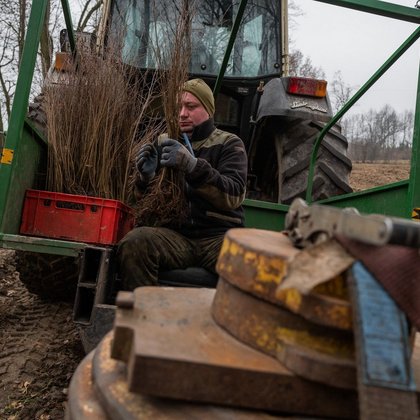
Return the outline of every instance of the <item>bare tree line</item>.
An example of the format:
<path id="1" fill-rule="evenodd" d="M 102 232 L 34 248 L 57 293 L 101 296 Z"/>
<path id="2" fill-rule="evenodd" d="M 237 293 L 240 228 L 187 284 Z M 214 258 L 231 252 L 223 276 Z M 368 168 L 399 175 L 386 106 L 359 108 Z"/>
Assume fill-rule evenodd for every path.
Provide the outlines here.
<path id="1" fill-rule="evenodd" d="M 405 111 L 401 113 L 397 113 L 390 105 L 384 105 L 381 109 L 377 110 L 370 109 L 368 112 L 356 114 L 343 120 L 342 123 L 343 132 L 350 142 L 350 156 L 352 160 L 364 162 L 378 160 L 396 160 L 409 159 L 411 155 L 411 148 L 413 135 L 414 117 L 413 111 Z"/>

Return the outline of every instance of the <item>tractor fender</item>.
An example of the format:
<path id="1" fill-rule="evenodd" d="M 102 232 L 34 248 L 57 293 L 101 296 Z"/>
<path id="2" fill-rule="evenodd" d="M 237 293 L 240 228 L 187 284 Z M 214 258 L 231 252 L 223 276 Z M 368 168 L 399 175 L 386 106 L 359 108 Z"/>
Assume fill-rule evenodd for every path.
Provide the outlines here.
<path id="1" fill-rule="evenodd" d="M 271 80 L 265 85 L 264 90 L 259 103 L 256 120 L 259 122 L 269 117 L 278 116 L 285 117 L 289 119 L 299 119 L 315 121 L 326 122 L 330 120 L 332 116 L 332 111 L 330 102 L 328 96 L 320 98 L 302 95 L 290 94 L 287 92 L 287 88 L 289 77 L 284 77 L 280 78 L 275 78 Z"/>

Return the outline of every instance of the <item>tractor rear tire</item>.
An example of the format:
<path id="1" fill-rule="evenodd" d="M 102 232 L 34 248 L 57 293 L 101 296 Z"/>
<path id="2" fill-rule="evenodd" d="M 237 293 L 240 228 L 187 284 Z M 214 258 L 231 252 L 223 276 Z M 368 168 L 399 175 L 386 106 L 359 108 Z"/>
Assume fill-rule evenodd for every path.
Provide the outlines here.
<path id="1" fill-rule="evenodd" d="M 46 254 L 21 251 L 16 251 L 16 269 L 20 275 L 20 279 L 29 291 L 34 294 L 45 300 L 63 301 L 70 302 L 74 301 L 77 284 L 78 273 L 79 269 L 78 264 L 78 259 L 71 257 L 66 257 L 59 255 Z"/>
<path id="2" fill-rule="evenodd" d="M 276 136 L 275 142 L 279 167 L 279 202 L 289 204 L 297 197 L 305 197 L 312 147 L 324 125 L 318 122 L 297 120 L 289 125 L 281 134 Z M 349 182 L 349 177 L 352 167 L 351 160 L 347 157 L 348 141 L 340 132 L 340 127 L 336 126 L 327 133 L 323 140 L 319 149 L 315 167 L 313 182 L 312 201 L 318 201 L 333 196 L 352 192 Z"/>

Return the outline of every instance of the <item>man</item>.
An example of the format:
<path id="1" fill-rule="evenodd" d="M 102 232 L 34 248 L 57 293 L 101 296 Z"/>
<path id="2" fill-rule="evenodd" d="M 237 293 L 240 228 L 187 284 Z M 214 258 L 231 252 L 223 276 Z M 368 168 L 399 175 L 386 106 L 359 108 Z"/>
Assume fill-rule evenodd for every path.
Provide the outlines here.
<path id="1" fill-rule="evenodd" d="M 217 259 L 225 232 L 230 228 L 243 226 L 244 217 L 241 205 L 245 196 L 247 171 L 247 157 L 243 142 L 235 135 L 215 128 L 213 117 L 215 109 L 213 94 L 208 85 L 201 79 L 193 79 L 184 84 L 179 120 L 180 130 L 188 136 L 193 150 L 193 154 L 177 140 L 167 139 L 161 143 L 162 149 L 159 166 L 175 168 L 184 171 L 187 185 L 186 194 L 190 211 L 187 220 L 180 225 L 155 228 L 149 227 L 139 227 L 134 229 L 123 238 L 119 245 L 117 254 L 124 289 L 131 290 L 139 286 L 156 285 L 159 271 L 191 267 L 202 267 L 214 272 Z M 142 147 L 138 155 L 137 164 L 141 186 L 146 186 L 157 173 L 159 153 L 151 143 Z"/>

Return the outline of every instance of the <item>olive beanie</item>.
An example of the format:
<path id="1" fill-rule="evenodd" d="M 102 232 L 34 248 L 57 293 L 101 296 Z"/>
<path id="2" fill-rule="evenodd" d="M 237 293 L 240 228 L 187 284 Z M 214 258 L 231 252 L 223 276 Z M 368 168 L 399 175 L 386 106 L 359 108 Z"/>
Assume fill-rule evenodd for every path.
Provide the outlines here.
<path id="1" fill-rule="evenodd" d="M 215 110 L 214 97 L 212 91 L 208 85 L 201 79 L 193 79 L 188 81 L 184 83 L 183 87 L 183 91 L 188 92 L 192 94 L 199 100 L 211 117 L 214 115 Z"/>

